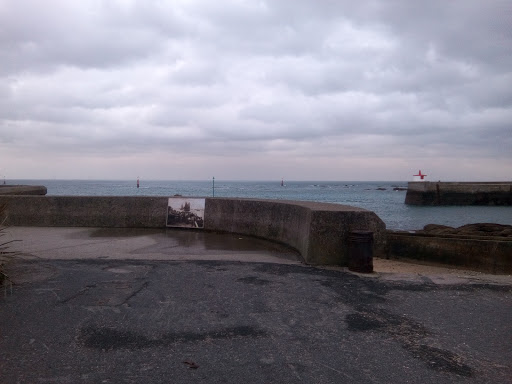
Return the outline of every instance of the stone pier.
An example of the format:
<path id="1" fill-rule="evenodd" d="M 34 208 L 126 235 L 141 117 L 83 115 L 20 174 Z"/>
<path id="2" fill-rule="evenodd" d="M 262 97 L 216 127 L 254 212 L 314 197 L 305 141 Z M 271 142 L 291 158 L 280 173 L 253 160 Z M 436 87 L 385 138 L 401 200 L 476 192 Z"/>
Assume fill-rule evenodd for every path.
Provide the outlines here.
<path id="1" fill-rule="evenodd" d="M 415 205 L 485 205 L 508 206 L 512 205 L 512 182 L 434 182 L 423 181 L 419 182 L 409 182 L 405 202 L 406 204 Z"/>

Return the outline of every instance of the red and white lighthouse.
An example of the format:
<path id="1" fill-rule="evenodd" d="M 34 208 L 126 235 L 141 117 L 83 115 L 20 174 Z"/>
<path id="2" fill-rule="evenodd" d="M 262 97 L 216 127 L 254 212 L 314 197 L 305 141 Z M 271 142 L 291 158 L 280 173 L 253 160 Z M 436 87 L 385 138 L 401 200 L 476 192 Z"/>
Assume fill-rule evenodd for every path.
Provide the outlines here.
<path id="1" fill-rule="evenodd" d="M 424 179 L 427 175 L 426 174 L 422 174 L 421 170 L 420 169 L 417 175 L 413 175 L 413 181 L 424 181 Z"/>

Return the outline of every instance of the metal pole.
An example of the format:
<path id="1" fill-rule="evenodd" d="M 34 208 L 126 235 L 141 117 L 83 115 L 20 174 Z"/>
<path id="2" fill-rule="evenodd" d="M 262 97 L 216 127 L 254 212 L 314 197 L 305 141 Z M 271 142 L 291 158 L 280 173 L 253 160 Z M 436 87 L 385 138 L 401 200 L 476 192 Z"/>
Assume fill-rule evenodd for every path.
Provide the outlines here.
<path id="1" fill-rule="evenodd" d="M 212 187 L 213 197 L 215 197 L 215 177 L 213 177 Z"/>

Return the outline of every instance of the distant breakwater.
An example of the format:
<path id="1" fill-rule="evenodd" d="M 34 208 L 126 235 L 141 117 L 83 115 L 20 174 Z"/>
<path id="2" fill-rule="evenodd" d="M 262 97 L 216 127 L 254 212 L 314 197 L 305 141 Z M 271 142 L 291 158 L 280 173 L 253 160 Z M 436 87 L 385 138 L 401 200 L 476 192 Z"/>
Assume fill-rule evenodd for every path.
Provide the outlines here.
<path id="1" fill-rule="evenodd" d="M 436 206 L 437 205 L 470 205 L 493 206 L 512 206 L 512 182 L 436 182 L 421 181 L 417 182 L 409 182 L 405 200 L 405 204 L 414 205 Z"/>
<path id="2" fill-rule="evenodd" d="M 47 189 L 45 186 L 23 185 L 9 185 L 3 184 L 5 185 L 0 185 L 0 195 L 47 195 Z"/>

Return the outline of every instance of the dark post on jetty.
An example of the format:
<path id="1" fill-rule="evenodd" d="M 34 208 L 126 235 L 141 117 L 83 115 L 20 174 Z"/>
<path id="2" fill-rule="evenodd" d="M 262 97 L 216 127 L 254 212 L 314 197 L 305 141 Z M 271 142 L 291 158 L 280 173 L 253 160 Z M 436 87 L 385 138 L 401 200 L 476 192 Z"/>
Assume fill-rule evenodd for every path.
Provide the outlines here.
<path id="1" fill-rule="evenodd" d="M 373 273 L 373 231 L 356 230 L 349 233 L 348 250 L 348 267 L 351 271 L 363 273 Z"/>

